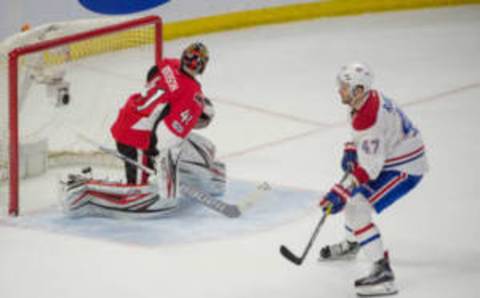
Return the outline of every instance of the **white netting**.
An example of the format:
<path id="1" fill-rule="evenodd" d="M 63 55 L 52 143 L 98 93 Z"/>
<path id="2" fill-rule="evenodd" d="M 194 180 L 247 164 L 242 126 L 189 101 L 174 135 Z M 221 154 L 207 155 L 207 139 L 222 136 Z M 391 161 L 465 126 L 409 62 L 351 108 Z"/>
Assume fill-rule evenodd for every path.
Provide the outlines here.
<path id="1" fill-rule="evenodd" d="M 109 142 L 109 127 L 115 116 L 120 104 L 130 92 L 142 86 L 146 71 L 155 61 L 155 45 L 156 39 L 154 23 L 144 23 L 105 34 L 100 32 L 82 40 L 71 40 L 23 55 L 18 60 L 17 88 L 18 92 L 16 99 L 18 108 L 20 163 L 19 174 L 24 177 L 29 173 L 20 173 L 30 166 L 25 164 L 30 160 L 24 156 L 38 154 L 21 148 L 34 148 L 33 151 L 41 151 L 39 144 L 48 144 L 48 166 L 52 167 L 83 163 L 90 164 L 119 165 L 120 163 L 100 153 L 78 140 L 76 133 L 81 132 L 102 143 Z M 9 53 L 16 48 L 43 44 L 47 41 L 55 40 L 131 20 L 124 18 L 107 18 L 101 19 L 82 20 L 44 25 L 15 35 L 3 41 L 0 46 L 0 208 L 4 209 L 9 200 L 10 149 L 12 145 L 10 140 L 9 87 Z"/>

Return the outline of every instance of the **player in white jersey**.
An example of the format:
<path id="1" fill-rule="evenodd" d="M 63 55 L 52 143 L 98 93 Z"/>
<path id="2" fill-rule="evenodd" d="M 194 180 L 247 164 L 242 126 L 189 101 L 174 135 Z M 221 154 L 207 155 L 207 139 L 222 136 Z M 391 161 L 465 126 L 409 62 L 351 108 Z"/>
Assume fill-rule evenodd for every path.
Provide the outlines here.
<path id="1" fill-rule="evenodd" d="M 325 212 L 330 211 L 333 215 L 343 210 L 347 235 L 345 240 L 339 243 L 323 247 L 320 252 L 320 260 L 346 259 L 355 257 L 360 248 L 374 265 L 369 275 L 354 282 L 358 296 L 389 295 L 397 293 L 387 251 L 385 250 L 379 228 L 372 222 L 372 215 L 374 211 L 379 214 L 418 185 L 428 167 L 425 155 L 425 147 L 419 131 L 397 105 L 378 91 L 371 88 L 373 74 L 365 64 L 357 63 L 342 67 L 337 77 L 338 89 L 343 104 L 349 105 L 352 130 L 352 140 L 345 145 L 342 167 L 345 172 L 344 178 L 338 183 L 322 198 L 320 205 Z"/>

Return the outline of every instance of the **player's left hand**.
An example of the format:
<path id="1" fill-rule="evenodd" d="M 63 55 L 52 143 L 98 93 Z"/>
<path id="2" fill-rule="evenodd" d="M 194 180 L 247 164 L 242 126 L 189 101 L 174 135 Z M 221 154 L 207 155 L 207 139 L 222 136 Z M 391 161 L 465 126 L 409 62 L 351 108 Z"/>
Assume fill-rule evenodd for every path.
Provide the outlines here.
<path id="1" fill-rule="evenodd" d="M 330 207 L 331 214 L 335 214 L 341 211 L 350 197 L 351 195 L 349 191 L 339 184 L 335 184 L 329 192 L 324 196 L 320 202 L 320 206 L 325 213 Z"/>

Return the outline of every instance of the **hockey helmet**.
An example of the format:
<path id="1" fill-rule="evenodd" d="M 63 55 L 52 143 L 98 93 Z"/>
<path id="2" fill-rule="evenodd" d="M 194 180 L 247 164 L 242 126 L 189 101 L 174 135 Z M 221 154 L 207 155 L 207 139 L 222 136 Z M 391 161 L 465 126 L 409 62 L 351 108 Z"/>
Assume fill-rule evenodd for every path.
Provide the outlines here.
<path id="1" fill-rule="evenodd" d="M 184 71 L 193 76 L 198 75 L 203 73 L 207 64 L 209 60 L 209 55 L 207 47 L 202 43 L 200 42 L 196 42 L 189 45 L 183 52 L 181 58 L 181 66 Z"/>
<path id="2" fill-rule="evenodd" d="M 368 66 L 362 63 L 355 62 L 342 67 L 340 71 L 337 76 L 337 82 L 339 86 L 343 83 L 349 85 L 350 89 L 350 94 L 353 95 L 353 91 L 358 87 L 363 87 L 363 91 L 368 92 L 371 88 L 372 83 L 374 78 L 373 73 Z"/>

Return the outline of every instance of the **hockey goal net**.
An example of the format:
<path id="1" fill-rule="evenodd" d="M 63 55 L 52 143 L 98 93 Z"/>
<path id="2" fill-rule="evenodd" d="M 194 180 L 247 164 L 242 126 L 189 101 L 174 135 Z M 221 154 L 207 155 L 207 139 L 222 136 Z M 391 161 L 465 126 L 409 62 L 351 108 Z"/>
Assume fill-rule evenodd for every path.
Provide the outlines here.
<path id="1" fill-rule="evenodd" d="M 0 214 L 18 215 L 21 201 L 23 207 L 38 199 L 45 193 L 50 197 L 55 195 L 47 190 L 56 187 L 38 178 L 58 167 L 68 164 L 95 163 L 95 159 L 103 161 L 105 157 L 77 138 L 80 133 L 104 144 L 109 138 L 109 128 L 121 104 L 130 93 L 138 91 L 143 86 L 148 69 L 162 58 L 162 20 L 155 15 L 133 19 L 117 18 L 82 20 L 48 24 L 19 33 L 3 41 L 0 46 Z"/>

